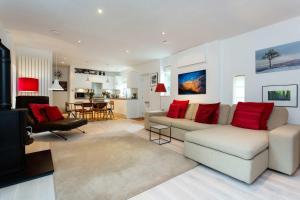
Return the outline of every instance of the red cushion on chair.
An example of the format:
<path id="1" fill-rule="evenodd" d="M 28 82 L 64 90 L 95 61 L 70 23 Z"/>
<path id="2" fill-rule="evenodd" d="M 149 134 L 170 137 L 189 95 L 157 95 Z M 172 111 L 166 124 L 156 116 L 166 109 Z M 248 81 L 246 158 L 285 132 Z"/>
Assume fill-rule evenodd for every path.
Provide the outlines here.
<path id="1" fill-rule="evenodd" d="M 45 114 L 46 114 L 48 119 L 50 120 L 48 121 L 57 121 L 65 118 L 63 116 L 62 114 L 58 108 L 57 106 L 47 106 L 49 107 L 45 107 L 44 110 Z"/>
<path id="2" fill-rule="evenodd" d="M 261 124 L 264 114 L 265 107 L 263 104 L 255 103 L 247 103 L 239 102 L 237 105 L 233 118 L 231 125 L 243 128 L 245 128 L 257 130 L 261 130 Z"/>
<path id="3" fill-rule="evenodd" d="M 210 124 L 217 124 L 218 122 L 219 117 L 219 113 L 220 103 L 217 103 L 213 104 L 199 104 L 195 119 L 195 122 Z"/>
<path id="4" fill-rule="evenodd" d="M 189 100 L 173 100 L 173 104 L 177 104 L 181 106 L 181 108 L 180 113 L 178 118 L 184 118 L 185 116 L 185 114 L 187 110 L 189 104 Z"/>
<path id="5" fill-rule="evenodd" d="M 182 106 L 178 104 L 172 104 L 174 103 L 170 104 L 169 110 L 167 114 L 167 117 L 174 118 L 179 118 L 180 112 L 182 108 Z"/>
<path id="6" fill-rule="evenodd" d="M 48 121 L 47 117 L 43 111 L 43 107 L 44 108 L 49 106 L 49 104 L 29 104 L 29 107 L 34 117 L 39 123 L 43 122 Z"/>

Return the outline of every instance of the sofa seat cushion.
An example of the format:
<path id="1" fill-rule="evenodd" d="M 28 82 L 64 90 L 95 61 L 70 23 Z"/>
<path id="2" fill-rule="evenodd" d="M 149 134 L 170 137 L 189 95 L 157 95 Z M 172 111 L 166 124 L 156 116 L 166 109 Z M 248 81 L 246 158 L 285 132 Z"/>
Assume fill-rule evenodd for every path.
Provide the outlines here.
<path id="1" fill-rule="evenodd" d="M 161 124 L 162 125 L 171 126 L 171 122 L 175 120 L 177 120 L 166 116 L 153 116 L 149 118 L 149 121 L 153 123 Z"/>
<path id="2" fill-rule="evenodd" d="M 205 147 L 213 149 L 244 159 L 248 160 L 252 159 L 267 148 L 268 148 L 268 132 L 263 130 L 254 130 L 235 127 L 230 125 L 226 125 L 199 131 L 195 131 L 186 133 L 185 137 L 185 141 L 197 144 Z"/>
<path id="3" fill-rule="evenodd" d="M 191 120 L 185 119 L 177 119 L 173 121 L 172 122 L 172 127 L 173 127 L 190 131 L 200 130 L 216 127 L 219 125 L 211 124 L 207 124 L 195 122 Z"/>

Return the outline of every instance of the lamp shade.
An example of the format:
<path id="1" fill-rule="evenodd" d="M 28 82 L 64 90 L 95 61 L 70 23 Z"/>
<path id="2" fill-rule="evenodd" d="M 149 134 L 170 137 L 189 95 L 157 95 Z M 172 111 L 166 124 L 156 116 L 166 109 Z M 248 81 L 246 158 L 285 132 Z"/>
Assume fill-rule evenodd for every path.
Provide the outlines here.
<path id="1" fill-rule="evenodd" d="M 59 80 L 57 79 L 55 79 L 52 85 L 49 89 L 49 90 L 56 91 L 63 91 L 64 90 L 60 84 L 59 85 Z"/>
<path id="2" fill-rule="evenodd" d="M 23 92 L 38 92 L 39 90 L 39 80 L 34 78 L 30 78 L 22 77 L 20 78 L 18 78 L 18 91 Z"/>
<path id="3" fill-rule="evenodd" d="M 155 92 L 166 92 L 166 89 L 164 84 L 162 83 L 158 83 L 156 87 Z"/>

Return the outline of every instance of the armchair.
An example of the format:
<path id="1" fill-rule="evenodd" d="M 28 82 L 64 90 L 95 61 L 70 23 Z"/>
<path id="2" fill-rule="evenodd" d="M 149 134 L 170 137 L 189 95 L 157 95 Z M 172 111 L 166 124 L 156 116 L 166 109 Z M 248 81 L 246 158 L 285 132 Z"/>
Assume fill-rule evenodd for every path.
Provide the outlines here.
<path id="1" fill-rule="evenodd" d="M 68 139 L 64 136 L 56 132 L 57 131 L 66 131 L 74 129 L 78 129 L 79 130 L 83 133 L 85 133 L 85 131 L 79 129 L 79 126 L 80 127 L 87 124 L 87 120 L 86 119 L 66 118 L 61 120 L 49 122 L 45 122 L 39 123 L 34 119 L 33 114 L 29 111 L 27 117 L 27 124 L 32 127 L 32 132 L 34 133 L 38 133 L 42 132 L 49 131 L 55 135 L 65 140 L 67 140 Z M 35 103 L 36 104 L 49 104 L 49 97 L 45 96 L 17 96 L 16 99 L 16 107 L 17 109 L 24 108 L 28 109 L 29 108 L 29 104 Z"/>

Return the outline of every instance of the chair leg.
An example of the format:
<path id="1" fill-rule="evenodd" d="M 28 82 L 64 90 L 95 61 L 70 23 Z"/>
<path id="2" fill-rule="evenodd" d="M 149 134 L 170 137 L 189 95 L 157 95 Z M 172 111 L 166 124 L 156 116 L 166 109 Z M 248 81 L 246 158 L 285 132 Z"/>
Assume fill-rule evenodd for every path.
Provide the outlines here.
<path id="1" fill-rule="evenodd" d="M 77 128 L 77 131 L 78 129 L 81 133 L 85 134 L 86 132 L 85 131 L 80 129 L 81 128 Z"/>
<path id="2" fill-rule="evenodd" d="M 53 131 L 49 131 L 56 136 L 65 140 L 66 142 L 67 138 L 66 137 Z"/>

